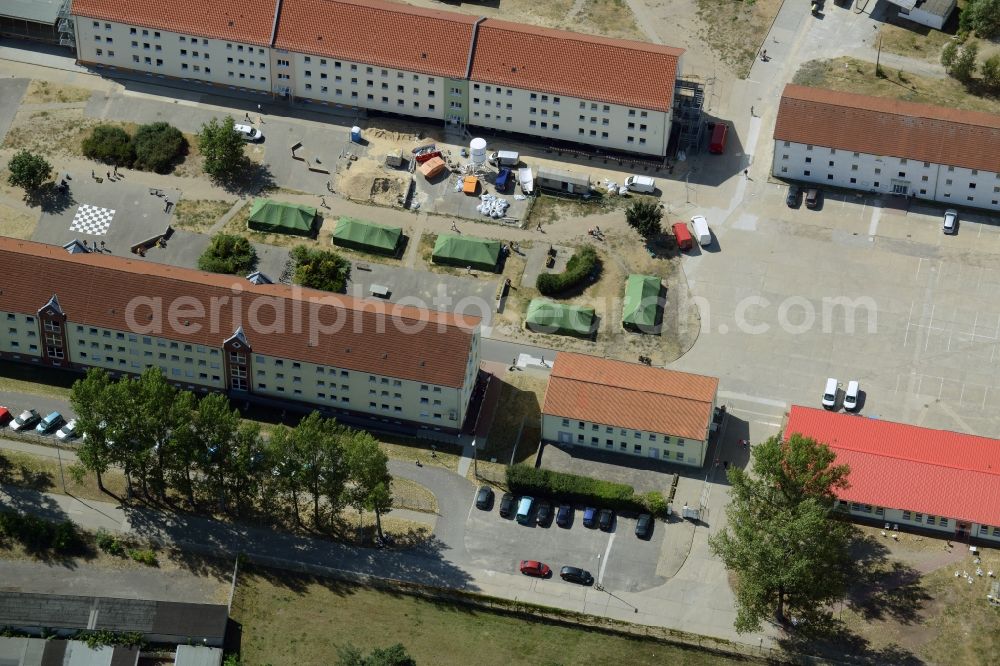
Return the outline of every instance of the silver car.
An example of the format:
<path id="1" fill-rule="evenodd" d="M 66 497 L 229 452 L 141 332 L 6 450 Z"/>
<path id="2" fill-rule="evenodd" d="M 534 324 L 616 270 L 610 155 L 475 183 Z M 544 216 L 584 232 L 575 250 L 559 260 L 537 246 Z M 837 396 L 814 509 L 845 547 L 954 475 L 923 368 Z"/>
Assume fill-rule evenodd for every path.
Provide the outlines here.
<path id="1" fill-rule="evenodd" d="M 956 210 L 952 209 L 946 209 L 944 216 L 942 229 L 944 234 L 955 234 L 957 231 L 958 214 Z"/>

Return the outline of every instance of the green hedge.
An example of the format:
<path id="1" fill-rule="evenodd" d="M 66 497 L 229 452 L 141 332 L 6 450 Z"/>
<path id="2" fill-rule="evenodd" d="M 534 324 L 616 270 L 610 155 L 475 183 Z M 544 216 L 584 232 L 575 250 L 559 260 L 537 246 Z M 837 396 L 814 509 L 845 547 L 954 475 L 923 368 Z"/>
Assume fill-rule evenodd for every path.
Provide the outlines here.
<path id="1" fill-rule="evenodd" d="M 13 510 L 5 510 L 0 513 L 0 537 L 6 537 L 19 541 L 29 552 L 53 551 L 58 554 L 73 554 L 81 552 L 84 548 L 84 544 L 74 524 L 69 521 L 53 522 L 28 514 L 22 514 Z"/>
<path id="2" fill-rule="evenodd" d="M 647 511 L 659 517 L 666 517 L 668 505 L 662 494 L 655 491 L 643 494 L 636 494 L 633 487 L 629 485 L 537 468 L 520 464 L 506 467 L 507 485 L 512 492 L 539 498 L 550 497 L 561 502 L 565 502 L 594 505 L 598 508 L 608 508 L 620 511 L 639 512 Z"/>
<path id="3" fill-rule="evenodd" d="M 586 245 L 578 250 L 569 260 L 565 271 L 561 273 L 541 273 L 536 280 L 536 287 L 541 294 L 551 296 L 568 290 L 584 282 L 589 276 L 600 268 L 600 260 L 595 249 L 591 245 Z"/>

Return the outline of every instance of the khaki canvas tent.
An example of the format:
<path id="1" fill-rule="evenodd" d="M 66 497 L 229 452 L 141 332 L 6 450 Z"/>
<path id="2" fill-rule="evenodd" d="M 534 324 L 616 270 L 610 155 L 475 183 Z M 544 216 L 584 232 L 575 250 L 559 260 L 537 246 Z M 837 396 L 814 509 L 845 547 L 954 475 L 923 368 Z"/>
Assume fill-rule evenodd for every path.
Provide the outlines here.
<path id="1" fill-rule="evenodd" d="M 593 334 L 595 310 L 593 308 L 560 304 L 544 299 L 533 299 L 528 306 L 525 327 L 534 332 L 564 334 L 585 337 Z"/>
<path id="2" fill-rule="evenodd" d="M 470 267 L 480 270 L 495 271 L 500 258 L 501 246 L 500 242 L 462 235 L 439 235 L 436 241 L 432 256 L 434 263 L 464 267 Z"/>
<path id="3" fill-rule="evenodd" d="M 307 236 L 312 234 L 317 212 L 315 207 L 278 202 L 268 199 L 254 199 L 247 225 L 251 230 L 267 233 L 277 233 Z"/>
<path id="4" fill-rule="evenodd" d="M 367 252 L 390 255 L 396 254 L 402 238 L 402 229 L 397 227 L 390 227 L 367 222 L 349 217 L 340 217 L 332 236 L 332 242 L 336 245 Z"/>
<path id="5" fill-rule="evenodd" d="M 635 274 L 628 275 L 625 291 L 622 321 L 622 326 L 627 329 L 645 332 L 653 332 L 658 322 L 662 304 L 660 300 L 661 282 L 659 278 L 654 276 Z"/>

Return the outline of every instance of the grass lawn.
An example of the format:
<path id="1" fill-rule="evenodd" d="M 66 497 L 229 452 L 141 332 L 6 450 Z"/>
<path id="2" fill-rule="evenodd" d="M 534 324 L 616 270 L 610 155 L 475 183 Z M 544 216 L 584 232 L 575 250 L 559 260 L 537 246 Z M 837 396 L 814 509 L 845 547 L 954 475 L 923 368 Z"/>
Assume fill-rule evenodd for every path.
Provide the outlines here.
<path id="1" fill-rule="evenodd" d="M 1000 104 L 995 100 L 979 97 L 968 92 L 963 85 L 953 78 L 931 78 L 889 69 L 884 70 L 885 78 L 877 78 L 874 73 L 874 64 L 847 57 L 842 57 L 832 60 L 809 61 L 802 66 L 794 77 L 794 83 L 804 85 L 915 102 L 931 104 L 954 108 L 992 113 L 1000 113 Z"/>
<path id="2" fill-rule="evenodd" d="M 88 101 L 93 93 L 91 89 L 56 84 L 43 80 L 33 79 L 30 83 L 22 100 L 22 104 L 68 103 Z"/>
<path id="3" fill-rule="evenodd" d="M 64 399 L 68 399 L 70 395 L 70 389 L 74 381 L 83 376 L 68 372 L 35 366 L 31 366 L 5 361 L 0 361 L 0 391 L 32 394 Z"/>
<path id="4" fill-rule="evenodd" d="M 221 200 L 197 199 L 190 200 L 183 199 L 176 204 L 174 211 L 174 226 L 188 231 L 205 233 L 223 215 L 232 207 L 233 203 Z"/>
<path id="5" fill-rule="evenodd" d="M 338 648 L 350 643 L 365 651 L 401 642 L 418 664 L 469 665 L 571 664 L 690 665 L 726 665 L 738 662 L 711 654 L 648 641 L 635 640 L 515 618 L 402 594 L 395 594 L 330 580 L 324 581 L 270 572 L 261 575 L 247 574 L 241 577 L 231 614 L 242 630 L 241 663 L 251 666 L 266 664 L 303 666 L 335 664 Z"/>
<path id="6" fill-rule="evenodd" d="M 881 24 L 882 50 L 928 61 L 939 62 L 941 52 L 945 45 L 954 39 L 958 26 L 960 10 L 964 9 L 968 0 L 958 0 L 958 11 L 954 11 L 942 30 L 937 30 L 909 21 L 902 17 L 897 17 Z"/>

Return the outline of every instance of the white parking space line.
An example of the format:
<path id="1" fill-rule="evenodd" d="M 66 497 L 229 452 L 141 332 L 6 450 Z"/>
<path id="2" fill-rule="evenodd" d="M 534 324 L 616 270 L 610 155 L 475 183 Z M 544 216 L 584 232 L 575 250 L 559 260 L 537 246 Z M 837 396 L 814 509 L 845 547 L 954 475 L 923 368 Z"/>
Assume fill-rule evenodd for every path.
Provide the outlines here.
<path id="1" fill-rule="evenodd" d="M 611 532 L 609 540 L 606 549 L 601 560 L 600 567 L 598 574 L 598 583 L 603 584 L 603 578 L 609 556 L 615 537 L 615 533 Z"/>
<path id="2" fill-rule="evenodd" d="M 881 214 L 882 209 L 878 207 L 873 207 L 872 213 L 870 221 L 869 232 L 869 237 L 872 238 L 877 234 L 878 226 L 880 220 Z"/>

